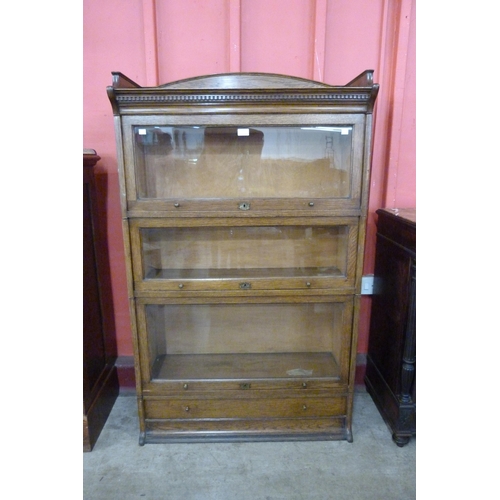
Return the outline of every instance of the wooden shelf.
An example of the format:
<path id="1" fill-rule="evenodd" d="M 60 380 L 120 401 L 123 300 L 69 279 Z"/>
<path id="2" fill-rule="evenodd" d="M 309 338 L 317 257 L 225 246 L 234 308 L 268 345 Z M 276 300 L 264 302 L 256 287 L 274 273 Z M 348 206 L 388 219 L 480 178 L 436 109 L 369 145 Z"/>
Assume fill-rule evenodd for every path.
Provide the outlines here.
<path id="1" fill-rule="evenodd" d="M 339 367 L 332 353 L 260 353 L 258 354 L 206 354 L 184 355 L 162 355 L 156 359 L 153 368 L 153 380 L 184 380 L 249 379 L 266 379 L 303 377 L 318 378 L 338 378 L 340 373 Z"/>

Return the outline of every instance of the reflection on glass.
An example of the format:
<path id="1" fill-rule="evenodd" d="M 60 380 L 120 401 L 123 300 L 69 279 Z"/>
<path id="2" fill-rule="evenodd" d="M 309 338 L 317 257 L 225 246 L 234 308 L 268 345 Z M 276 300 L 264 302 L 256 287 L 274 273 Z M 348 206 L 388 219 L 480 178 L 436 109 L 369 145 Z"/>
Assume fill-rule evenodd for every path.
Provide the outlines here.
<path id="1" fill-rule="evenodd" d="M 255 198 L 264 197 L 285 198 L 292 197 L 337 198 L 348 197 L 350 190 L 352 126 L 326 127 L 317 126 L 311 127 L 167 127 L 138 127 L 134 129 L 136 163 L 139 167 L 136 181 L 140 198 L 168 199 L 173 198 Z"/>

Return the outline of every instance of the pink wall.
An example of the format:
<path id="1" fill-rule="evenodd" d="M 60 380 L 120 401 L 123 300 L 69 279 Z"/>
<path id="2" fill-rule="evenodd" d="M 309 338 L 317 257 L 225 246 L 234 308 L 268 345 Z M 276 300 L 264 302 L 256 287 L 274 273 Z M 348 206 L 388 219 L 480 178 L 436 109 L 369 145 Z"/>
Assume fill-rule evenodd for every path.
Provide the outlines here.
<path id="1" fill-rule="evenodd" d="M 84 0 L 84 134 L 83 147 L 95 149 L 102 159 L 96 167 L 103 232 L 102 239 L 107 243 L 111 284 L 108 291 L 113 313 L 109 312 L 108 327 L 116 330 L 118 356 L 131 356 L 132 350 L 118 192 L 117 165 L 112 112 L 105 90 L 111 83 L 111 71 L 120 71 L 142 86 L 151 86 L 202 74 L 247 71 L 280 73 L 318 80 L 330 84 L 343 85 L 366 69 L 375 69 L 375 80 L 381 87 L 375 111 L 375 126 L 365 267 L 365 274 L 373 273 L 375 240 L 375 210 L 381 207 L 407 207 L 416 205 L 415 144 L 415 0 L 182 0 Z M 358 352 L 363 353 L 367 351 L 371 300 L 363 297 Z"/>

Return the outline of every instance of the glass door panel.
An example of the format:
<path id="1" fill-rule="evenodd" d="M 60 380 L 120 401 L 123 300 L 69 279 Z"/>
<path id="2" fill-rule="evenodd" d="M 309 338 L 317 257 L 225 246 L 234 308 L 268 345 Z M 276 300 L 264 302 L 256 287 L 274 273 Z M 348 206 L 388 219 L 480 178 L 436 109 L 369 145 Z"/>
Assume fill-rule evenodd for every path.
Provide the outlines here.
<path id="1" fill-rule="evenodd" d="M 228 278 L 239 276 L 267 277 L 274 276 L 288 277 L 313 274 L 324 276 L 328 275 L 346 276 L 349 226 L 318 227 L 283 226 L 279 227 L 223 227 L 201 228 L 141 228 L 143 260 L 143 275 L 145 279 L 169 279 L 188 278 L 195 279 L 218 278 Z"/>
<path id="2" fill-rule="evenodd" d="M 355 269 L 355 250 L 357 243 L 357 218 L 330 219 L 331 225 L 319 225 L 324 221 L 301 225 L 295 223 L 296 219 L 282 219 L 282 226 L 264 225 L 257 226 L 237 225 L 233 219 L 211 219 L 212 227 L 192 226 L 193 222 L 175 218 L 166 227 L 151 219 L 132 220 L 131 231 L 134 276 L 137 290 L 203 290 L 280 289 L 349 287 L 354 285 Z M 270 224 L 269 219 L 260 222 Z"/>
<path id="3" fill-rule="evenodd" d="M 150 354 L 150 371 L 152 380 L 215 379 L 278 378 L 308 377 L 319 378 L 325 377 L 338 378 L 346 365 L 348 347 L 342 344 L 342 330 L 349 327 L 349 316 L 345 303 L 257 304 L 146 304 L 145 317 Z"/>
<path id="4" fill-rule="evenodd" d="M 139 199 L 160 200 L 164 199 L 291 198 L 347 198 L 351 195 L 353 152 L 353 125 L 340 125 L 336 126 L 280 126 L 225 127 L 207 126 L 133 126 L 133 133 L 137 194 Z"/>

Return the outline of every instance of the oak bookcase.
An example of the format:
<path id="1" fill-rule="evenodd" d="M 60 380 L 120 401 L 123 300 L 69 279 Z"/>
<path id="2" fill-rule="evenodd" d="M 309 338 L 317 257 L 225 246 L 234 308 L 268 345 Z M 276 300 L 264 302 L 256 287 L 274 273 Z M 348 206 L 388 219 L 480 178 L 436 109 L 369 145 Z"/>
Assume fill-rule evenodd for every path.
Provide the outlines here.
<path id="1" fill-rule="evenodd" d="M 187 441 L 318 439 L 353 439 L 351 428 L 358 318 L 368 195 L 373 108 L 378 90 L 369 69 L 345 86 L 334 86 L 295 77 L 256 73 L 221 74 L 192 78 L 156 87 L 141 87 L 119 72 L 113 73 L 113 85 L 107 88 L 115 120 L 125 247 L 134 348 L 140 434 L 139 443 Z"/>

